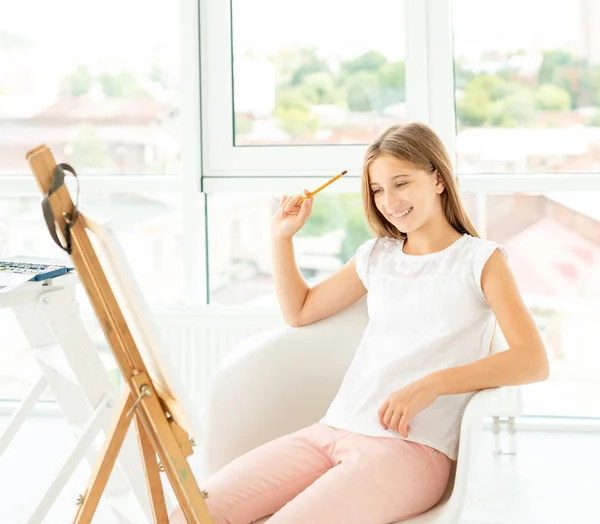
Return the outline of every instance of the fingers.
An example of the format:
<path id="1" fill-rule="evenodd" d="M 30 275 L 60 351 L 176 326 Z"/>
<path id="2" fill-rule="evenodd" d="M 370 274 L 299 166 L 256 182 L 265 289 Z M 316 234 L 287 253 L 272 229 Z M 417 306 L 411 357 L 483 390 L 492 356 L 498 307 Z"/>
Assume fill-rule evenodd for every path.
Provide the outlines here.
<path id="1" fill-rule="evenodd" d="M 280 204 L 280 209 L 279 213 L 281 217 L 289 214 L 297 213 L 301 210 L 301 206 L 298 205 L 298 201 L 303 197 L 300 194 L 295 196 L 287 197 L 282 197 Z"/>
<path id="2" fill-rule="evenodd" d="M 398 432 L 402 437 L 406 438 L 408 437 L 409 427 L 408 423 L 410 419 L 410 418 L 407 412 L 403 413 L 398 426 Z"/>
<path id="3" fill-rule="evenodd" d="M 390 419 L 390 424 L 389 422 L 388 428 L 393 430 L 394 431 L 398 431 L 399 426 L 401 421 L 402 413 L 401 411 L 397 410 L 395 411 L 394 411 Z"/>
<path id="4" fill-rule="evenodd" d="M 386 429 L 394 429 L 391 425 L 391 421 L 392 417 L 394 414 L 394 410 L 392 406 L 388 406 L 388 408 L 385 413 L 383 417 L 383 422 L 385 430 Z"/>
<path id="5" fill-rule="evenodd" d="M 378 412 L 378 420 L 380 425 L 386 429 L 387 429 L 384 424 L 384 416 L 386 412 L 389 405 L 389 401 L 385 401 L 379 409 Z"/>
<path id="6" fill-rule="evenodd" d="M 312 199 L 307 199 L 302 202 L 298 216 L 299 219 L 303 222 L 307 220 L 309 216 L 312 209 Z"/>

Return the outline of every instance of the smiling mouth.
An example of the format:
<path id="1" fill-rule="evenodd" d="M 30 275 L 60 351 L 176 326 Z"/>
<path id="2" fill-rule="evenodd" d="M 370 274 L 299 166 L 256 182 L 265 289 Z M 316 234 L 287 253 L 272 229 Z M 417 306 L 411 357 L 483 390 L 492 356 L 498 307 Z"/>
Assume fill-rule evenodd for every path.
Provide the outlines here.
<path id="1" fill-rule="evenodd" d="M 395 219 L 400 220 L 405 218 L 410 212 L 413 208 L 411 207 L 399 214 L 389 214 L 389 216 Z"/>

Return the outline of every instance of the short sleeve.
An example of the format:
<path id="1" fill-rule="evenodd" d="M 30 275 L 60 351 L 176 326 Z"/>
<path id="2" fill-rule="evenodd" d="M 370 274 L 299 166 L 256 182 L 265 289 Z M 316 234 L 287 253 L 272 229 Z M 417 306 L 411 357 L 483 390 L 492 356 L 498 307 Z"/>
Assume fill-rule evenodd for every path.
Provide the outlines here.
<path id="1" fill-rule="evenodd" d="M 497 249 L 508 259 L 508 255 L 506 249 L 502 246 L 492 241 L 484 240 L 482 244 L 476 252 L 474 263 L 474 279 L 476 287 L 482 299 L 487 302 L 481 283 L 481 278 L 484 267 L 491 256 Z"/>
<path id="2" fill-rule="evenodd" d="M 373 238 L 362 244 L 357 250 L 355 256 L 356 270 L 359 277 L 367 290 L 369 287 L 368 277 L 369 269 L 369 260 L 377 239 L 378 238 Z"/>

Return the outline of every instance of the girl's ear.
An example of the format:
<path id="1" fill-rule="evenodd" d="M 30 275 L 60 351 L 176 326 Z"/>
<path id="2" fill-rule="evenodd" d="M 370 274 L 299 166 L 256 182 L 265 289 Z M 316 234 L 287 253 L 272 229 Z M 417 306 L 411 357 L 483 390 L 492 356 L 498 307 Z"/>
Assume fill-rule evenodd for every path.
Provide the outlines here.
<path id="1" fill-rule="evenodd" d="M 436 192 L 437 194 L 441 194 L 445 190 L 445 186 L 443 180 L 441 176 L 437 170 L 434 171 L 434 175 L 436 178 Z"/>

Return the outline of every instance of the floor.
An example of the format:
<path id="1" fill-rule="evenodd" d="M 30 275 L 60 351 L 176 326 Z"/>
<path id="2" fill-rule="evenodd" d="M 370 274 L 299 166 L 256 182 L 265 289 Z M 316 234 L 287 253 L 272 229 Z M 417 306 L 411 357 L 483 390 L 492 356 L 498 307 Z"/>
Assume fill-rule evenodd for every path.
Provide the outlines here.
<path id="1" fill-rule="evenodd" d="M 492 454 L 492 434 L 484 430 L 480 456 L 470 479 L 466 506 L 460 524 L 600 524 L 600 510 L 597 503 L 600 484 L 600 433 L 547 433 L 536 431 L 520 431 L 517 435 L 517 456 L 496 456 Z M 61 418 L 50 416 L 38 416 L 28 419 L 15 440 L 0 459 L 0 523 L 5 524 L 25 524 L 35 504 L 51 481 L 74 442 L 70 429 Z M 44 521 L 45 524 L 63 524 L 71 521 L 75 513 L 77 495 L 84 491 L 89 471 L 87 464 L 82 463 Z M 101 504 L 94 519 L 94 523 L 113 524 L 118 522 L 109 507 Z M 8 416 L 0 416 L 0 435 L 8 421 Z M 192 457 L 192 468 L 198 468 Z"/>

